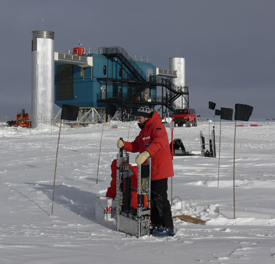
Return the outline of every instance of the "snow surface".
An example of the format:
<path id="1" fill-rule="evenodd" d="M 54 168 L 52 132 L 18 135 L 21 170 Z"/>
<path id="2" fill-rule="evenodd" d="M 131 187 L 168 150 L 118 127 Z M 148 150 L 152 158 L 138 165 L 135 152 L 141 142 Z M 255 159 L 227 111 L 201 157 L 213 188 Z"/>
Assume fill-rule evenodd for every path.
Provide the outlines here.
<path id="1" fill-rule="evenodd" d="M 174 219 L 176 236 L 166 238 L 145 237 L 137 238 L 115 231 L 115 222 L 95 222 L 95 197 L 104 196 L 110 181 L 110 165 L 117 153 L 116 142 L 119 137 L 133 140 L 139 131 L 136 122 L 127 123 L 115 122 L 108 125 L 96 125 L 84 128 L 62 127 L 57 164 L 55 195 L 53 216 L 51 216 L 53 185 L 59 128 L 44 125 L 35 129 L 2 127 L 0 136 L 1 156 L 0 181 L 1 208 L 0 213 L 0 263 L 33 263 L 37 264 L 52 263 L 208 263 L 275 263 L 275 174 L 275 145 L 274 136 L 275 124 L 271 122 L 258 123 L 258 127 L 251 127 L 249 122 L 242 127 L 237 127 L 236 140 L 236 216 L 234 220 L 233 199 L 233 170 L 234 122 L 222 122 L 219 183 L 218 188 L 218 171 L 220 122 L 216 123 L 217 158 L 210 158 L 197 155 L 173 158 L 174 166 L 173 191 L 169 190 L 169 197 L 173 197 L 173 215 L 184 213 L 207 221 L 207 225 L 197 225 Z M 200 154 L 200 132 L 202 130 L 208 141 L 209 127 L 208 122 L 198 122 L 198 127 L 175 127 L 174 138 L 181 138 L 187 151 Z M 130 153 L 130 162 L 134 163 L 135 154 Z M 167 123 L 167 131 L 171 139 L 171 132 Z M 102 131 L 103 139 L 100 151 Z"/>

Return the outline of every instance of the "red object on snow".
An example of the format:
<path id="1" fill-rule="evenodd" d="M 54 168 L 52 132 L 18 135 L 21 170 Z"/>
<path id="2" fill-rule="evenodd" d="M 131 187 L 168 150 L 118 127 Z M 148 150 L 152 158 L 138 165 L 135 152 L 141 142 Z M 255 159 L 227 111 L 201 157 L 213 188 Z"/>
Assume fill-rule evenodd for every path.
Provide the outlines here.
<path id="1" fill-rule="evenodd" d="M 133 173 L 134 174 L 130 175 L 131 179 L 131 189 L 132 187 L 131 196 L 131 207 L 134 207 L 132 208 L 137 209 L 138 198 L 137 191 L 135 191 L 137 188 L 138 182 L 137 184 L 138 178 L 138 168 L 137 166 L 133 166 L 130 164 L 129 163 L 129 168 Z M 111 176 L 112 178 L 110 186 L 107 191 L 106 196 L 106 197 L 110 197 L 114 199 L 116 196 L 116 167 L 117 161 L 116 159 L 112 161 L 111 168 L 112 173 Z M 147 196 L 144 196 L 144 206 L 148 205 L 147 204 Z"/>
<path id="2" fill-rule="evenodd" d="M 31 127 L 31 124 L 30 117 L 29 113 L 25 113 L 25 109 L 22 109 L 21 113 L 17 113 L 16 116 L 16 120 L 12 120 L 8 122 L 10 122 L 10 125 L 18 126 L 23 127 Z"/>

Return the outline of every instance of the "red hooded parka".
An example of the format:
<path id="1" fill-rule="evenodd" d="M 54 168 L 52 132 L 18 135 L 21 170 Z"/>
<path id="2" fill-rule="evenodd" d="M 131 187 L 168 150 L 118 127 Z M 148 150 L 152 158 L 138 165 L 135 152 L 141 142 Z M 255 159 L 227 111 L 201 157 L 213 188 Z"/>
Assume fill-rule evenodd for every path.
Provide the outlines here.
<path id="1" fill-rule="evenodd" d="M 145 126 L 141 129 L 140 133 L 133 142 L 125 142 L 124 150 L 131 152 L 141 152 L 147 151 L 150 153 L 151 161 L 151 180 L 153 181 L 163 179 L 174 176 L 173 166 L 168 137 L 166 130 L 162 123 L 160 116 L 157 112 L 153 112 L 155 113 L 146 121 Z"/>

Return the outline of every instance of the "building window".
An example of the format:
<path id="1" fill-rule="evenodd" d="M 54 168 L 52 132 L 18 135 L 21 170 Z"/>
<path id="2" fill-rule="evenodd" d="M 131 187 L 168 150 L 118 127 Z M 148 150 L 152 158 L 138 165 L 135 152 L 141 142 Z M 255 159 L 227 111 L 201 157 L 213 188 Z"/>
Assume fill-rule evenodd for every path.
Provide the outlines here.
<path id="1" fill-rule="evenodd" d="M 106 66 L 104 66 L 103 69 L 103 74 L 106 75 Z"/>
<path id="2" fill-rule="evenodd" d="M 73 99 L 73 65 L 69 65 L 64 64 L 60 65 L 57 65 L 56 84 L 57 88 L 56 93 L 56 100 L 69 100 Z"/>

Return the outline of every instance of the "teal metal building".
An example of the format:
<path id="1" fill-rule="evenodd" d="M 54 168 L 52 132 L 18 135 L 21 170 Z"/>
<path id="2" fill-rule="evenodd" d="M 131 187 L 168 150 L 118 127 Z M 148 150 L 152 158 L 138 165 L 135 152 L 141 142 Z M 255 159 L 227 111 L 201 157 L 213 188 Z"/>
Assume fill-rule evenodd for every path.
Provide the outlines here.
<path id="1" fill-rule="evenodd" d="M 64 54 L 54 53 L 55 65 L 55 104 L 61 107 L 66 104 L 82 107 L 105 108 L 107 113 L 112 115 L 118 108 L 132 111 L 142 104 L 148 105 L 152 108 L 157 105 L 161 105 L 173 110 L 173 102 L 180 96 L 188 93 L 181 91 L 170 82 L 170 78 L 176 78 L 177 74 L 176 71 L 161 70 L 149 62 L 134 60 L 123 48 L 119 47 L 99 48 L 95 53 L 89 52 L 85 53 L 84 48 L 79 47 L 74 49 L 73 54 Z M 162 86 L 162 94 L 157 98 L 157 87 Z"/>

